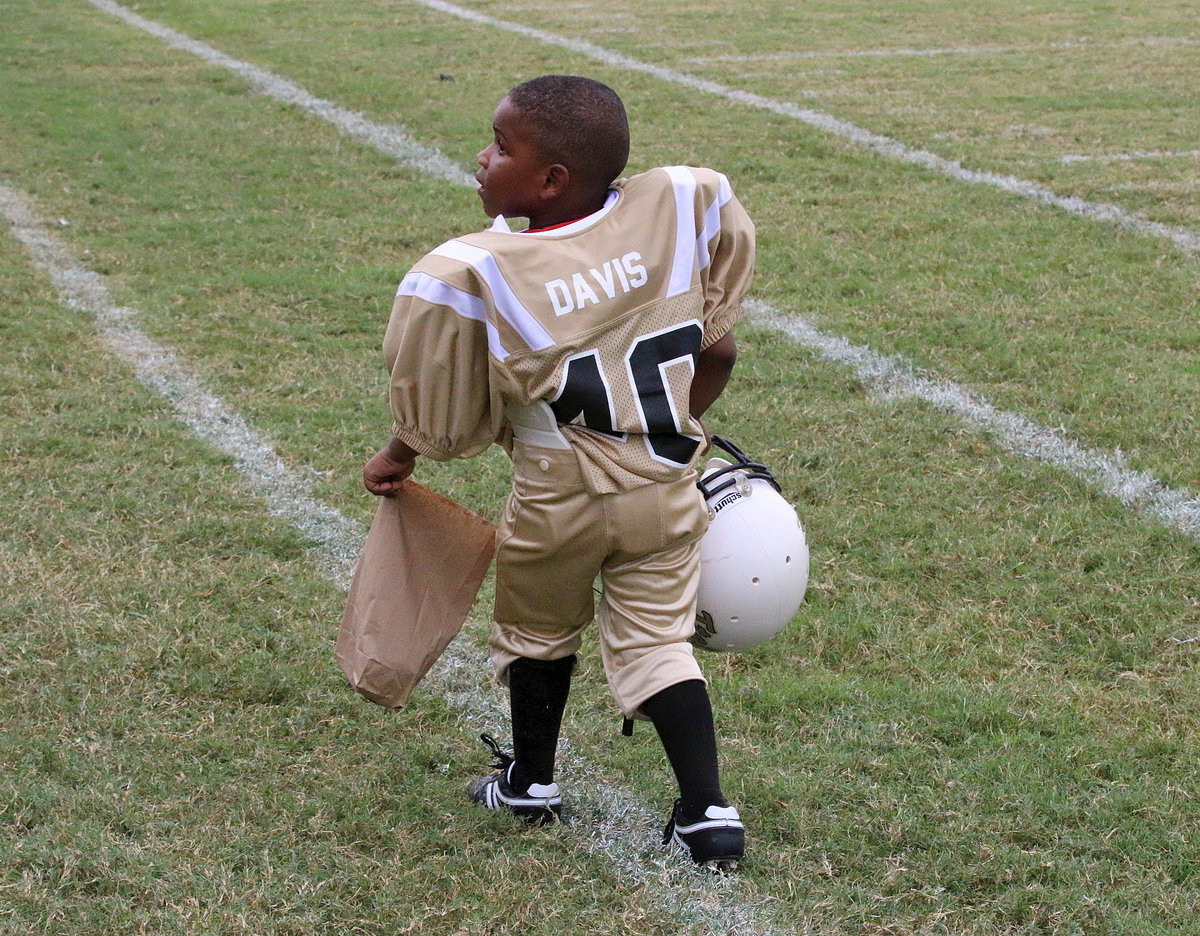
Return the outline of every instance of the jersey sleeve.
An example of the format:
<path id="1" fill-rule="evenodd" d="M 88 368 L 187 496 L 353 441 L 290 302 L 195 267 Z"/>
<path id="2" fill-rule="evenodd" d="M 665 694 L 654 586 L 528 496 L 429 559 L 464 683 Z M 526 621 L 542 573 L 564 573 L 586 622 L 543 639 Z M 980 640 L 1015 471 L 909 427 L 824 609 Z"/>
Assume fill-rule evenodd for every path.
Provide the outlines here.
<path id="1" fill-rule="evenodd" d="M 697 207 L 702 213 L 702 232 L 699 241 L 700 276 L 704 297 L 704 334 L 703 347 L 707 348 L 727 334 L 742 316 L 742 304 L 752 282 L 755 260 L 755 227 L 723 174 L 708 170 L 695 170 L 698 180 L 697 197 L 703 201 Z"/>
<path id="2" fill-rule="evenodd" d="M 383 343 L 385 363 L 391 375 L 389 393 L 394 435 L 422 454 L 437 460 L 476 455 L 497 439 L 502 427 L 502 405 L 492 385 L 487 328 L 480 299 L 427 273 L 414 270 L 401 281 Z"/>

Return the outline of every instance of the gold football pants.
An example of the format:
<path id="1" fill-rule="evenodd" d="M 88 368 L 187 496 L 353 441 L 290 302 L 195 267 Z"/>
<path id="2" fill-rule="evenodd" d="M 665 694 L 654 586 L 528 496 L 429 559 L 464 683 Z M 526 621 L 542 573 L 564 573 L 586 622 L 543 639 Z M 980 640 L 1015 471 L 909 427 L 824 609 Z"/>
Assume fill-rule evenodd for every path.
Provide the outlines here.
<path id="1" fill-rule="evenodd" d="M 634 718 L 641 703 L 661 690 L 682 681 L 703 678 L 687 639 L 693 634 L 698 580 L 699 541 L 708 526 L 707 511 L 690 469 L 679 481 L 651 484 L 615 494 L 590 493 L 573 451 L 532 446 L 517 440 L 513 447 L 514 481 L 498 534 L 495 618 L 491 636 L 491 660 L 500 679 L 505 682 L 508 665 L 519 657 L 549 660 L 566 657 L 578 651 L 583 629 L 596 617 L 604 669 L 611 689 L 624 715 Z M 598 578 L 602 589 L 596 614 L 594 584 Z"/>

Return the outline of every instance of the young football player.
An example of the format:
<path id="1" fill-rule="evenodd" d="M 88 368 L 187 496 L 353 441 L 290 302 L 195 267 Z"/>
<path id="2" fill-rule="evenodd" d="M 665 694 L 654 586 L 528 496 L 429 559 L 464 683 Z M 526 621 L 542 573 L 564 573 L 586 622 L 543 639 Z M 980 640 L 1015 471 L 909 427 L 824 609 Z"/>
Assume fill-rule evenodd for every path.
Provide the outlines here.
<path id="1" fill-rule="evenodd" d="M 493 116 L 494 140 L 479 154 L 478 191 L 492 227 L 442 243 L 414 266 L 400 284 L 384 342 L 394 437 L 364 468 L 364 484 L 374 495 L 394 496 L 420 455 L 438 459 L 471 456 L 498 442 L 511 454 L 515 477 L 498 532 L 492 664 L 510 693 L 514 751 L 510 758 L 487 736 L 498 757 L 497 772 L 470 785 L 470 799 L 488 808 L 508 810 L 534 823 L 559 817 L 563 798 L 553 776 L 557 741 L 582 630 L 597 617 L 602 662 L 613 694 L 625 716 L 653 722 L 680 788 L 664 839 L 684 846 L 697 864 L 728 868 L 744 855 L 744 826 L 721 792 L 711 700 L 692 650 L 700 539 L 709 522 L 692 467 L 708 444 L 700 418 L 725 388 L 737 353 L 733 333 L 754 267 L 754 227 L 721 173 L 673 165 L 619 180 L 630 150 L 625 106 L 613 89 L 587 78 L 551 75 L 518 85 L 500 102 Z M 521 231 L 509 224 L 517 216 L 529 222 Z M 595 615 L 594 581 L 602 588 Z"/>

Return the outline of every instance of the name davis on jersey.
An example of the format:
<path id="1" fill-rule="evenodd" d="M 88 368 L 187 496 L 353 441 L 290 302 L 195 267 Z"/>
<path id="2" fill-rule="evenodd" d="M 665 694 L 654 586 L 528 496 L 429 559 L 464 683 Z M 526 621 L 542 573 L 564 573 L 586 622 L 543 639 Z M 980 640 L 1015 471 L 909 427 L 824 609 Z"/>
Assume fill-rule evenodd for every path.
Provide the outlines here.
<path id="1" fill-rule="evenodd" d="M 554 279 L 544 284 L 553 305 L 555 313 L 560 316 L 583 308 L 588 304 L 600 304 L 601 294 L 610 299 L 615 298 L 619 292 L 627 293 L 646 284 L 648 280 L 647 268 L 639 262 L 643 259 L 638 251 L 632 251 L 618 258 L 606 261 L 601 267 L 574 273 L 570 279 Z"/>

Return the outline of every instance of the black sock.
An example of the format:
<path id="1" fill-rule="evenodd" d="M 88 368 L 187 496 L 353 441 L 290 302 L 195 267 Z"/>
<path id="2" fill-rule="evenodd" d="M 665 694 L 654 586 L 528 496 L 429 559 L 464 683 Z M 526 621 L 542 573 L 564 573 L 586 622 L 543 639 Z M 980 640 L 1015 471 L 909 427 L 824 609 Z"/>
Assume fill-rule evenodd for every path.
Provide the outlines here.
<path id="1" fill-rule="evenodd" d="M 510 779 L 516 792 L 524 792 L 531 783 L 547 784 L 553 782 L 556 747 L 576 657 L 572 656 L 556 660 L 547 661 L 521 657 L 512 663 L 508 670 L 515 764 Z"/>
<path id="2" fill-rule="evenodd" d="M 713 713 L 705 683 L 700 680 L 688 680 L 661 690 L 641 705 L 641 710 L 653 721 L 678 782 L 684 815 L 690 819 L 700 818 L 709 805 L 726 806 L 720 787 Z"/>

